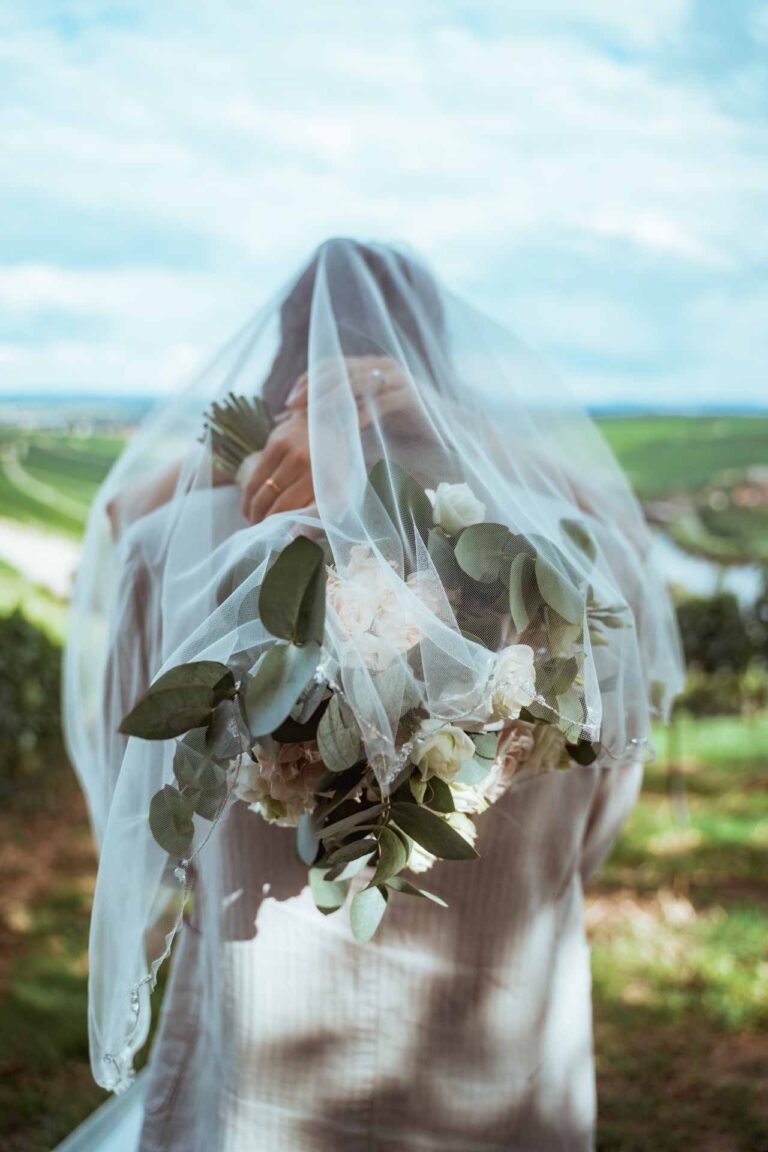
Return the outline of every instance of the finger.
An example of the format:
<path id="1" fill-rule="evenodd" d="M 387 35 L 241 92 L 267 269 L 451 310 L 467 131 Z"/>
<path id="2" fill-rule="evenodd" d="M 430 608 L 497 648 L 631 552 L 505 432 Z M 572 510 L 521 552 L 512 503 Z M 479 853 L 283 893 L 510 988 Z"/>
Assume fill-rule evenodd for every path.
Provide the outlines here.
<path id="1" fill-rule="evenodd" d="M 286 408 L 306 407 L 308 395 L 308 372 L 304 372 L 296 381 L 288 395 L 286 402 Z"/>
<path id="2" fill-rule="evenodd" d="M 314 500 L 314 493 L 312 484 L 303 478 L 295 483 L 276 499 L 270 510 L 270 515 L 303 509 L 310 505 Z"/>
<path id="3" fill-rule="evenodd" d="M 289 442 L 285 434 L 285 425 L 278 430 L 273 431 L 264 449 L 258 458 L 244 488 L 244 494 L 250 499 L 263 484 L 267 477 L 276 473 L 288 451 Z"/>
<path id="4" fill-rule="evenodd" d="M 275 501 L 301 477 L 301 471 L 296 459 L 289 456 L 285 456 L 273 474 L 265 478 L 264 482 L 255 492 L 250 499 L 249 516 L 252 522 L 262 519 L 269 513 Z"/>

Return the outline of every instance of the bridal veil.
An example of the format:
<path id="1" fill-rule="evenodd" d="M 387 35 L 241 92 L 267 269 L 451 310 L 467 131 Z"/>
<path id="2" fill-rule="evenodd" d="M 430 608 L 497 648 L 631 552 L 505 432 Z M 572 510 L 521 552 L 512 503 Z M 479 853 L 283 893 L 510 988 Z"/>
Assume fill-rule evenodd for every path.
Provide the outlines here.
<path id="1" fill-rule="evenodd" d="M 247 671 L 272 640 L 258 617 L 258 592 L 274 555 L 299 533 L 323 540 L 329 567 L 341 583 L 355 572 L 377 582 L 388 605 L 375 628 L 357 620 L 354 596 L 328 612 L 317 681 L 334 681 L 358 721 L 369 760 L 385 788 L 401 768 L 396 734 L 404 700 L 416 700 L 439 719 L 473 715 L 488 679 L 489 657 L 516 637 L 534 652 L 536 697 L 530 709 L 565 732 L 573 746 L 596 744 L 618 763 L 631 747 L 648 745 L 653 717 L 665 717 L 682 680 L 680 655 L 669 599 L 651 561 L 651 539 L 638 504 L 601 434 L 558 377 L 516 337 L 446 289 L 417 257 L 404 249 L 335 238 L 327 242 L 181 392 L 158 404 L 125 448 L 92 507 L 73 602 L 65 669 L 65 722 L 70 752 L 85 790 L 100 857 L 91 928 L 89 1024 L 94 1076 L 105 1088 L 124 1088 L 149 1028 L 149 994 L 198 873 L 206 873 L 206 961 L 200 965 L 198 995 L 210 1033 L 211 1060 L 217 1052 L 217 932 L 227 894 L 217 891 L 215 837 L 233 795 L 212 818 L 197 821 L 192 851 L 184 860 L 168 857 L 151 836 L 147 815 L 153 794 L 173 777 L 174 740 L 146 741 L 119 734 L 120 721 L 159 673 L 183 662 L 212 659 Z M 270 427 L 278 427 L 297 394 L 307 414 L 313 504 L 278 512 L 252 525 L 243 517 L 237 485 L 218 482 L 227 456 L 205 416 L 231 396 L 253 402 Z M 460 590 L 458 561 L 474 578 L 472 594 Z M 466 513 L 482 506 L 482 524 Z"/>

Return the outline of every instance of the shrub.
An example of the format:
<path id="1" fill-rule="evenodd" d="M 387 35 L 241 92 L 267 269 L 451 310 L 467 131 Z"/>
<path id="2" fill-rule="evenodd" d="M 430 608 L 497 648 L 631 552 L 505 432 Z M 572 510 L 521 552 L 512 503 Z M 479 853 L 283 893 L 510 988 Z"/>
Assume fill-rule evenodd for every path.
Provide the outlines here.
<path id="1" fill-rule="evenodd" d="M 60 714 L 60 682 L 61 648 L 43 632 L 32 624 L 18 611 L 0 618 L 0 799 L 6 802 L 27 804 L 50 796 L 69 772 L 62 740 Z"/>
<path id="2" fill-rule="evenodd" d="M 677 615 L 686 662 L 690 666 L 694 666 L 706 673 L 728 672 L 744 672 L 755 652 L 752 639 L 735 596 L 729 593 L 722 593 L 706 598 L 698 597 L 685 600 L 678 606 Z"/>

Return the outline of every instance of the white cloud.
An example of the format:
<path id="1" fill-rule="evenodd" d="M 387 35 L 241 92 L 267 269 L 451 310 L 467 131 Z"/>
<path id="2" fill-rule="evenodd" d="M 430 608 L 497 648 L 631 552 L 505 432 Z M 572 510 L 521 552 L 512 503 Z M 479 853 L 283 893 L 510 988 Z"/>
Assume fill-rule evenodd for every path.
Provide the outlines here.
<path id="1" fill-rule="evenodd" d="M 202 242 L 206 259 L 185 269 L 162 267 L 162 253 L 138 249 L 127 267 L 76 269 L 27 261 L 0 269 L 0 304 L 7 326 L 16 317 L 54 309 L 64 317 L 99 319 L 109 325 L 108 341 L 127 358 L 155 356 L 156 372 L 142 360 L 137 377 L 161 378 L 166 370 L 165 346 L 207 345 L 251 311 L 324 234 L 343 232 L 408 240 L 426 253 L 438 269 L 503 307 L 507 291 L 495 278 L 521 247 L 542 249 L 540 287 L 562 262 L 626 245 L 656 276 L 687 276 L 694 300 L 709 276 L 734 276 L 765 255 L 766 126 L 725 112 L 707 89 L 660 65 L 666 45 L 680 36 L 691 5 L 685 1 L 522 0 L 520 5 L 398 0 L 386 7 L 298 2 L 284 10 L 199 3 L 140 7 L 137 27 L 117 27 L 99 5 L 81 2 L 71 5 L 72 18 L 84 22 L 80 34 L 65 40 L 21 7 L 3 15 L 0 68 L 6 76 L 0 162 L 7 197 L 48 202 L 49 209 L 158 235 L 178 229 Z M 589 304 L 572 304 L 548 291 L 548 312 L 536 311 L 536 292 L 515 313 L 550 317 L 550 344 L 615 354 L 623 338 L 626 356 L 648 345 L 663 353 L 654 322 L 615 304 L 610 266 L 602 286 L 588 285 Z M 32 380 L 47 375 L 22 349 Z M 628 50 L 622 60 L 604 49 L 605 39 Z M 607 328 L 596 320 L 601 314 L 615 317 Z M 51 360 L 47 374 L 54 385 L 57 365 Z"/>

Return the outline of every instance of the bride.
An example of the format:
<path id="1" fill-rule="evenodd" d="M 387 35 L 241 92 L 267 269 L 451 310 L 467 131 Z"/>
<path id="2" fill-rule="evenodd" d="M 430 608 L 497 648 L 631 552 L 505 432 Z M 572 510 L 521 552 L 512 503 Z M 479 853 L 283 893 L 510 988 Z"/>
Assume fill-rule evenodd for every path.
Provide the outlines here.
<path id="1" fill-rule="evenodd" d="M 75 596 L 65 678 L 66 727 L 71 751 L 86 792 L 100 857 L 91 928 L 89 1031 L 94 1077 L 103 1086 L 121 1092 L 149 1032 L 151 989 L 175 939 L 171 971 L 150 1058 L 140 1152 L 488 1152 L 592 1148 L 596 1114 L 588 950 L 583 924 L 583 887 L 610 848 L 638 793 L 653 715 L 665 716 L 681 677 L 671 606 L 650 561 L 650 537 L 625 480 L 597 430 L 542 363 L 514 337 L 447 291 L 416 257 L 388 246 L 330 239 L 182 394 L 157 408 L 125 451 L 94 505 Z M 270 645 L 262 590 L 287 597 L 295 579 L 280 558 L 297 537 L 321 542 L 328 608 L 313 675 L 274 738 L 248 736 L 215 806 L 186 821 L 172 807 L 159 828 L 157 796 L 173 797 L 180 743 L 146 736 L 132 722 L 160 675 L 186 662 L 219 662 L 246 681 Z M 399 835 L 409 856 L 402 874 L 372 889 L 373 861 L 351 870 L 342 898 L 328 905 L 328 880 L 301 834 L 322 796 L 319 716 L 334 692 L 357 735 L 368 782 L 343 811 L 384 811 L 409 772 L 412 790 L 439 776 L 457 803 L 445 818 L 476 859 L 439 859 L 414 837 Z M 483 735 L 493 738 L 483 785 L 461 785 L 451 758 L 468 743 L 477 765 Z M 354 902 L 363 888 L 384 893 L 375 933 L 361 930 Z M 497 669 L 510 655 L 528 672 L 500 682 Z M 489 724 L 477 721 L 485 684 L 495 685 Z"/>

